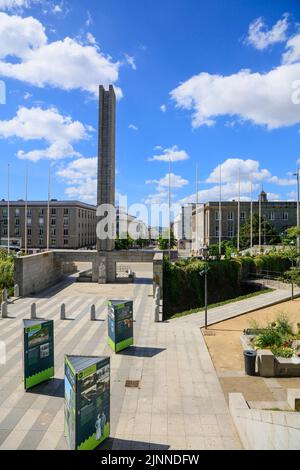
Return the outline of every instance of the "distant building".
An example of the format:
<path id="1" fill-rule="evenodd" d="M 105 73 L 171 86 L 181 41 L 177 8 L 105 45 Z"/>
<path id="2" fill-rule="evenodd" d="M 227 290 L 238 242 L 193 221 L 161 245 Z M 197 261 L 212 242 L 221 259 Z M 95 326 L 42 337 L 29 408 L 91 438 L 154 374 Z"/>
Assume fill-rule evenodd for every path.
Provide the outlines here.
<path id="1" fill-rule="evenodd" d="M 116 207 L 116 232 L 117 238 L 125 234 L 127 237 L 127 233 L 129 233 L 133 239 L 149 239 L 149 233 L 148 226 L 141 220 L 131 215 L 126 213 L 125 208 L 121 207 Z"/>
<path id="2" fill-rule="evenodd" d="M 76 201 L 64 201 L 50 200 L 49 228 L 49 249 L 73 249 L 96 246 L 96 207 L 92 205 L 87 204 Z M 28 250 L 35 249 L 45 249 L 47 245 L 47 201 L 28 201 L 27 206 L 27 246 Z M 25 243 L 25 201 L 10 201 L 10 244 L 18 246 L 22 249 Z M 7 245 L 8 229 L 8 209 L 7 201 L 2 200 L 0 203 L 0 245 Z"/>
<path id="3" fill-rule="evenodd" d="M 226 240 L 230 240 L 237 236 L 238 224 L 238 201 L 223 201 L 221 205 L 221 218 L 219 212 L 219 202 L 209 202 L 197 205 L 197 212 L 195 207 L 193 211 L 192 224 L 192 249 L 196 250 L 204 245 L 217 244 L 219 241 L 219 232 L 221 228 L 221 233 L 222 241 Z M 297 225 L 297 203 L 288 201 L 268 201 L 266 192 L 262 191 L 259 196 L 261 203 L 261 210 L 262 218 L 268 221 L 275 228 L 278 233 L 285 233 L 289 227 Z M 251 201 L 240 201 L 240 226 L 250 219 L 251 205 Z M 253 214 L 259 214 L 259 201 L 253 201 Z M 262 243 L 267 245 L 268 241 L 264 239 L 264 235 L 262 232 Z"/>
<path id="4" fill-rule="evenodd" d="M 191 203 L 181 207 L 181 210 L 174 220 L 174 236 L 178 243 L 178 248 L 191 249 L 192 245 L 192 224 L 193 210 L 194 212 L 197 204 Z"/>

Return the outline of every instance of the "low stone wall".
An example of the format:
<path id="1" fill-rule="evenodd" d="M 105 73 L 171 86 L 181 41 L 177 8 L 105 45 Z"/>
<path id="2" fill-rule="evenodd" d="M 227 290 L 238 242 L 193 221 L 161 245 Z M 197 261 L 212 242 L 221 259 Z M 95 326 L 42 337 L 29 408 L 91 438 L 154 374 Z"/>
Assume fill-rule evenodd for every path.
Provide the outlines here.
<path id="1" fill-rule="evenodd" d="M 55 259 L 55 253 L 48 251 L 50 252 L 45 252 L 18 258 L 15 258 L 15 270 L 14 274 L 15 284 L 18 284 L 20 288 L 20 295 L 24 296 L 36 293 L 59 282 L 63 277 L 62 265 L 59 261 Z"/>
<path id="2" fill-rule="evenodd" d="M 243 445 L 246 450 L 300 450 L 300 412 L 273 411 L 254 409 L 250 409 L 242 394 L 238 393 L 229 393 L 229 409 Z"/>

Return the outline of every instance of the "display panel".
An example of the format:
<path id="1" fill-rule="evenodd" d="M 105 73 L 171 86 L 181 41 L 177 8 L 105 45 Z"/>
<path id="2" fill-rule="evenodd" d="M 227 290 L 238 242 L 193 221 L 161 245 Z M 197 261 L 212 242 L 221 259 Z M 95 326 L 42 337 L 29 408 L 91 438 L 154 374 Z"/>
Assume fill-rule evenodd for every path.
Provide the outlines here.
<path id="1" fill-rule="evenodd" d="M 133 344 L 133 301 L 120 301 L 110 300 L 108 306 L 108 342 L 111 347 L 114 351 L 118 352 L 128 347 Z"/>
<path id="2" fill-rule="evenodd" d="M 54 348 L 53 325 L 53 320 L 45 321 L 23 320 L 24 331 L 23 335 L 24 357 L 24 386 L 26 390 L 54 376 Z"/>

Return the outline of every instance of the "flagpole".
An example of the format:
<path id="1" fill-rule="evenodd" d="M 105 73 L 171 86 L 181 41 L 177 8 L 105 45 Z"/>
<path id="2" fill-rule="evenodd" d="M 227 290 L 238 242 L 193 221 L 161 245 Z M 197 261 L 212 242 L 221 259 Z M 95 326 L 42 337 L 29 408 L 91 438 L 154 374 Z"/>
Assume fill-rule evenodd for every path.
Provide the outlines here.
<path id="1" fill-rule="evenodd" d="M 27 253 L 27 239 L 28 235 L 27 230 L 27 222 L 28 202 L 28 161 L 26 161 L 25 178 L 25 203 L 24 222 L 24 231 L 25 229 L 24 236 L 24 251 L 26 255 Z"/>
<path id="2" fill-rule="evenodd" d="M 220 163 L 219 185 L 219 254 L 221 257 L 222 247 L 222 166 Z"/>
<path id="3" fill-rule="evenodd" d="M 260 193 L 259 198 L 259 253 L 261 253 L 261 222 L 262 206 L 262 199 L 261 201 L 262 197 Z"/>
<path id="4" fill-rule="evenodd" d="M 169 260 L 171 260 L 171 160 L 169 157 L 169 195 L 168 199 L 169 211 Z"/>
<path id="5" fill-rule="evenodd" d="M 8 216 L 8 222 L 7 241 L 7 249 L 8 255 L 10 252 L 10 164 L 8 164 L 8 171 L 7 190 L 7 194 L 8 200 L 7 204 Z"/>
<path id="6" fill-rule="evenodd" d="M 196 245 L 195 243 L 196 251 L 196 255 L 198 252 L 198 161 L 196 164 Z"/>
<path id="7" fill-rule="evenodd" d="M 50 245 L 49 241 L 50 235 L 50 200 L 51 182 L 51 175 L 50 168 L 50 164 L 49 162 L 48 177 L 48 194 L 47 213 L 47 251 L 49 251 L 49 247 Z"/>
<path id="8" fill-rule="evenodd" d="M 238 230 L 237 237 L 237 250 L 239 253 L 240 247 L 240 169 L 239 167 L 238 174 L 238 221 L 237 226 Z"/>
<path id="9" fill-rule="evenodd" d="M 250 187 L 250 199 L 251 197 L 250 206 L 250 243 L 251 253 L 252 255 L 253 245 L 253 185 L 251 180 Z"/>

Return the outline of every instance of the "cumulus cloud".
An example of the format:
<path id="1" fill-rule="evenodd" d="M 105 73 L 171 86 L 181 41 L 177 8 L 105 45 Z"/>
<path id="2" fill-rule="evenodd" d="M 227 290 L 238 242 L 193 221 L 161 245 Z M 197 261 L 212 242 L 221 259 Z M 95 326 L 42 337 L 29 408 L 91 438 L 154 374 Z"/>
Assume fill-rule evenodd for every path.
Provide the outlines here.
<path id="1" fill-rule="evenodd" d="M 163 104 L 160 106 L 160 110 L 164 113 L 165 113 L 167 108 L 165 104 Z"/>
<path id="2" fill-rule="evenodd" d="M 189 156 L 185 150 L 179 150 L 178 146 L 176 145 L 170 148 L 163 149 L 160 146 L 154 147 L 158 150 L 162 150 L 162 153 L 158 155 L 154 155 L 147 160 L 151 161 L 160 161 L 169 162 L 169 161 L 173 162 L 186 160 L 190 157 Z"/>
<path id="3" fill-rule="evenodd" d="M 187 184 L 188 184 L 188 180 L 185 179 L 180 176 L 173 173 L 167 173 L 165 176 L 158 180 L 148 180 L 147 179 L 146 184 L 151 184 L 155 183 L 158 184 L 158 188 L 162 188 L 170 186 L 169 185 L 169 176 L 172 188 L 180 188 Z"/>
<path id="4" fill-rule="evenodd" d="M 5 13 L 0 13 L 0 59 L 0 75 L 22 81 L 40 87 L 48 86 L 57 87 L 65 90 L 80 89 L 97 96 L 99 82 L 106 87 L 110 84 L 114 84 L 118 81 L 121 62 L 114 62 L 110 56 L 104 54 L 96 44 L 84 45 L 74 39 L 67 37 L 60 41 L 49 42 L 43 26 L 38 20 L 31 17 L 25 18 L 18 16 L 10 16 Z M 122 93 L 119 87 L 115 86 L 116 95 L 120 98 Z M 10 60 L 12 55 L 15 60 Z"/>
<path id="5" fill-rule="evenodd" d="M 215 75 L 203 72 L 192 77 L 171 91 L 170 95 L 177 107 L 192 111 L 192 124 L 194 128 L 204 125 L 210 126 L 214 124 L 217 117 L 230 115 L 241 119 L 250 121 L 255 124 L 267 126 L 268 130 L 296 124 L 300 122 L 300 106 L 295 106 L 292 100 L 293 85 L 300 75 L 300 63 L 287 65 L 281 65 L 266 73 L 253 73 L 249 70 L 242 70 L 229 76 Z"/>
<path id="6" fill-rule="evenodd" d="M 71 162 L 66 166 L 57 171 L 57 176 L 63 180 L 67 185 L 65 193 L 68 197 L 79 199 L 86 202 L 94 204 L 96 203 L 97 186 L 97 157 L 87 158 L 82 157 Z"/>
<path id="7" fill-rule="evenodd" d="M 214 183 L 219 182 L 220 174 L 220 166 L 223 181 L 230 182 L 235 182 L 238 180 L 238 176 L 240 176 L 240 181 L 252 181 L 252 182 L 265 180 L 271 178 L 271 173 L 266 169 L 260 169 L 260 164 L 258 161 L 250 159 L 245 160 L 237 158 L 229 158 L 224 162 L 213 169 L 206 181 L 206 182 L 210 183 Z"/>
<path id="8" fill-rule="evenodd" d="M 20 149 L 17 154 L 19 158 L 37 161 L 44 158 L 53 159 L 58 159 L 81 155 L 75 151 L 72 144 L 89 137 L 89 132 L 93 128 L 84 125 L 79 121 L 73 121 L 70 116 L 64 116 L 55 108 L 43 109 L 39 107 L 28 108 L 24 107 L 20 107 L 17 112 L 16 116 L 10 120 L 4 121 L 0 121 L 0 137 L 5 138 L 15 137 L 27 141 L 43 141 L 47 143 L 48 147 L 41 149 L 32 150 L 27 153 Z"/>
<path id="9" fill-rule="evenodd" d="M 188 180 L 185 179 L 180 176 L 173 173 L 168 173 L 160 179 L 148 180 L 144 183 L 149 184 L 156 184 L 155 193 L 153 194 L 149 194 L 145 200 L 144 198 L 144 204 L 161 204 L 166 202 L 168 197 L 169 192 L 168 190 L 169 184 L 169 180 L 171 184 L 171 195 L 173 199 L 175 195 L 173 190 L 179 189 L 188 184 Z"/>
<path id="10" fill-rule="evenodd" d="M 286 51 L 283 55 L 282 60 L 284 64 L 289 64 L 297 62 L 300 60 L 300 34 L 298 34 L 293 37 L 287 41 L 286 46 Z"/>
<path id="11" fill-rule="evenodd" d="M 284 42 L 286 39 L 286 33 L 289 25 L 288 22 L 288 16 L 286 13 L 281 19 L 277 21 L 271 29 L 267 29 L 262 17 L 256 19 L 249 25 L 248 34 L 246 39 L 246 43 L 251 45 L 260 50 L 266 49 L 267 47 L 276 43 Z"/>

